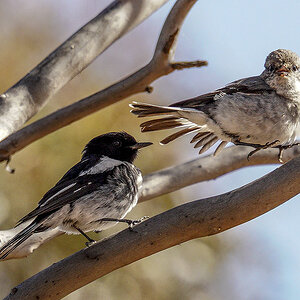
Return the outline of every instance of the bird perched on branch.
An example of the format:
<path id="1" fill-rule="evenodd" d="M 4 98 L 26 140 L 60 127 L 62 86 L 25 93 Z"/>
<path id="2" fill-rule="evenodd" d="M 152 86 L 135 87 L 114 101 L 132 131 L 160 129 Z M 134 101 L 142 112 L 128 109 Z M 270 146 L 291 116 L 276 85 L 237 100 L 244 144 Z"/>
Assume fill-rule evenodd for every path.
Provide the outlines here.
<path id="1" fill-rule="evenodd" d="M 137 155 L 138 150 L 153 143 L 139 143 L 130 135 L 124 132 L 111 132 L 92 139 L 84 148 L 81 161 L 71 168 L 52 189 L 47 192 L 39 202 L 38 207 L 21 219 L 17 225 L 28 221 L 28 226 L 18 233 L 0 249 L 0 260 L 4 258 L 33 234 L 55 228 L 67 233 L 76 234 L 80 233 L 86 237 L 90 243 L 94 242 L 84 232 L 99 231 L 109 228 L 119 222 L 126 222 L 131 227 L 143 220 L 128 220 L 122 218 L 137 204 L 138 196 L 142 183 L 141 171 L 132 164 Z"/>
<path id="2" fill-rule="evenodd" d="M 220 141 L 214 153 L 218 154 L 229 142 L 239 145 L 253 146 L 255 150 L 249 153 L 248 158 L 254 153 L 261 149 L 276 147 L 280 149 L 278 158 L 281 162 L 282 150 L 293 146 L 296 138 L 296 132 L 299 124 L 300 102 L 300 59 L 298 55 L 290 50 L 278 49 L 268 55 L 265 62 L 265 69 L 261 75 L 237 80 L 226 86 L 213 92 L 166 106 L 155 105 L 133 102 L 131 112 L 139 117 L 162 116 L 162 118 L 146 121 L 140 125 L 143 132 L 175 128 L 182 128 L 181 130 L 168 136 L 162 140 L 160 144 L 166 144 L 187 133 L 195 133 L 190 143 L 195 143 L 194 148 L 201 147 L 201 154 Z"/>

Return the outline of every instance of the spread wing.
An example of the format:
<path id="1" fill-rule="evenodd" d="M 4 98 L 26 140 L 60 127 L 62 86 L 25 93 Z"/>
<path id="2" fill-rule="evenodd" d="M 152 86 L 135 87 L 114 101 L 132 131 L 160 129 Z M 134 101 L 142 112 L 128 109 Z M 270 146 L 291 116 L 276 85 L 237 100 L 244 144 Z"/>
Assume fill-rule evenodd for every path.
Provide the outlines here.
<path id="1" fill-rule="evenodd" d="M 220 89 L 218 89 L 213 92 L 198 96 L 194 98 L 186 100 L 180 101 L 169 106 L 174 107 L 195 108 L 196 109 L 202 107 L 207 104 L 214 101 L 216 96 L 223 93 L 230 95 L 238 92 L 250 94 L 260 94 L 264 92 L 270 91 L 274 91 L 270 86 L 266 84 L 264 80 L 259 76 L 254 76 L 235 81 L 231 83 Z"/>

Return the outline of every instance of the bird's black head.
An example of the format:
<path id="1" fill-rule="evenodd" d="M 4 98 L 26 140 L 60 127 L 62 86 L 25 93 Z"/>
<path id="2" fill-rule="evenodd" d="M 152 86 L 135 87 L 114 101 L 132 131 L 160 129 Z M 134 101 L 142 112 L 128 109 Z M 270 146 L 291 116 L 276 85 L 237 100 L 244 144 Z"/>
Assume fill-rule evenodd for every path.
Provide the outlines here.
<path id="1" fill-rule="evenodd" d="M 118 160 L 125 161 L 132 163 L 136 157 L 139 149 L 153 144 L 148 142 L 146 143 L 139 143 L 130 135 L 125 132 L 109 132 L 111 133 L 104 134 L 94 138 L 86 145 L 83 151 L 83 158 L 94 156 L 100 157 L 102 156 L 106 156 L 110 158 Z"/>

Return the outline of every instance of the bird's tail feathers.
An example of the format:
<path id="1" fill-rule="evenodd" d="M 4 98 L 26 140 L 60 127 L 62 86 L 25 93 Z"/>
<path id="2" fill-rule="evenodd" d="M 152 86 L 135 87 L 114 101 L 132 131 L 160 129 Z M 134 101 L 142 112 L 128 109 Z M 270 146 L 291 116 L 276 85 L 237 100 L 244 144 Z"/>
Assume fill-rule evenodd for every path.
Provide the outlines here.
<path id="1" fill-rule="evenodd" d="M 173 107 L 163 106 L 151 104 L 142 103 L 136 102 L 132 102 L 134 103 L 128 105 L 132 108 L 133 108 L 130 112 L 138 116 L 139 117 L 145 117 L 163 115 L 171 115 L 176 117 L 180 116 L 177 113 L 178 110 L 182 110 L 183 109 Z"/>
<path id="2" fill-rule="evenodd" d="M 189 108 L 183 108 L 163 106 L 134 102 L 129 106 L 133 108 L 131 112 L 139 117 L 164 116 L 161 118 L 147 121 L 140 124 L 141 130 L 143 132 L 155 131 L 167 129 L 182 128 L 181 130 L 170 135 L 169 135 L 159 143 L 164 145 L 186 134 L 197 131 L 190 143 L 196 143 L 194 147 L 196 148 L 201 147 L 199 154 L 203 153 L 219 141 L 218 137 L 208 128 L 205 113 Z M 226 146 L 227 142 L 221 141 L 214 154 L 218 153 Z"/>
<path id="3" fill-rule="evenodd" d="M 23 229 L 23 230 L 18 233 L 4 245 L 0 248 L 0 260 L 5 258 L 15 249 L 20 245 L 27 239 L 31 236 L 34 231 L 40 226 L 40 224 L 34 221 L 33 222 Z"/>
<path id="4" fill-rule="evenodd" d="M 144 122 L 140 125 L 142 132 L 149 131 L 155 131 L 159 130 L 175 128 L 180 127 L 186 127 L 202 129 L 202 128 L 206 127 L 207 116 L 203 112 L 190 108 L 183 108 L 164 106 L 134 102 L 129 106 L 132 108 L 131 112 L 139 117 L 164 116 L 161 118 L 152 120 Z"/>
<path id="5" fill-rule="evenodd" d="M 167 129 L 176 128 L 184 126 L 191 126 L 191 122 L 188 121 L 182 118 L 174 117 L 166 117 L 164 118 L 156 119 L 144 122 L 140 124 L 141 130 L 143 132 L 150 131 L 154 131 Z"/>

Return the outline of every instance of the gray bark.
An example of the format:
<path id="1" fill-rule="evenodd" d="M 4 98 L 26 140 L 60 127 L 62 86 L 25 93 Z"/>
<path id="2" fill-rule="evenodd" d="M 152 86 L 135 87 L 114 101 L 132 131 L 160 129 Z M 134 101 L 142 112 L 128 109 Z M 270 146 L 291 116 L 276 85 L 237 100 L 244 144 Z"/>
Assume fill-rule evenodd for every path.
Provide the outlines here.
<path id="1" fill-rule="evenodd" d="M 114 42 L 145 19 L 169 0 L 116 0 L 103 11 L 74 34 L 47 57 L 37 66 L 22 79 L 0 96 L 0 140 L 5 138 L 17 130 L 46 104 L 51 96 L 52 96 L 68 82 L 85 68 L 100 54 Z"/>

